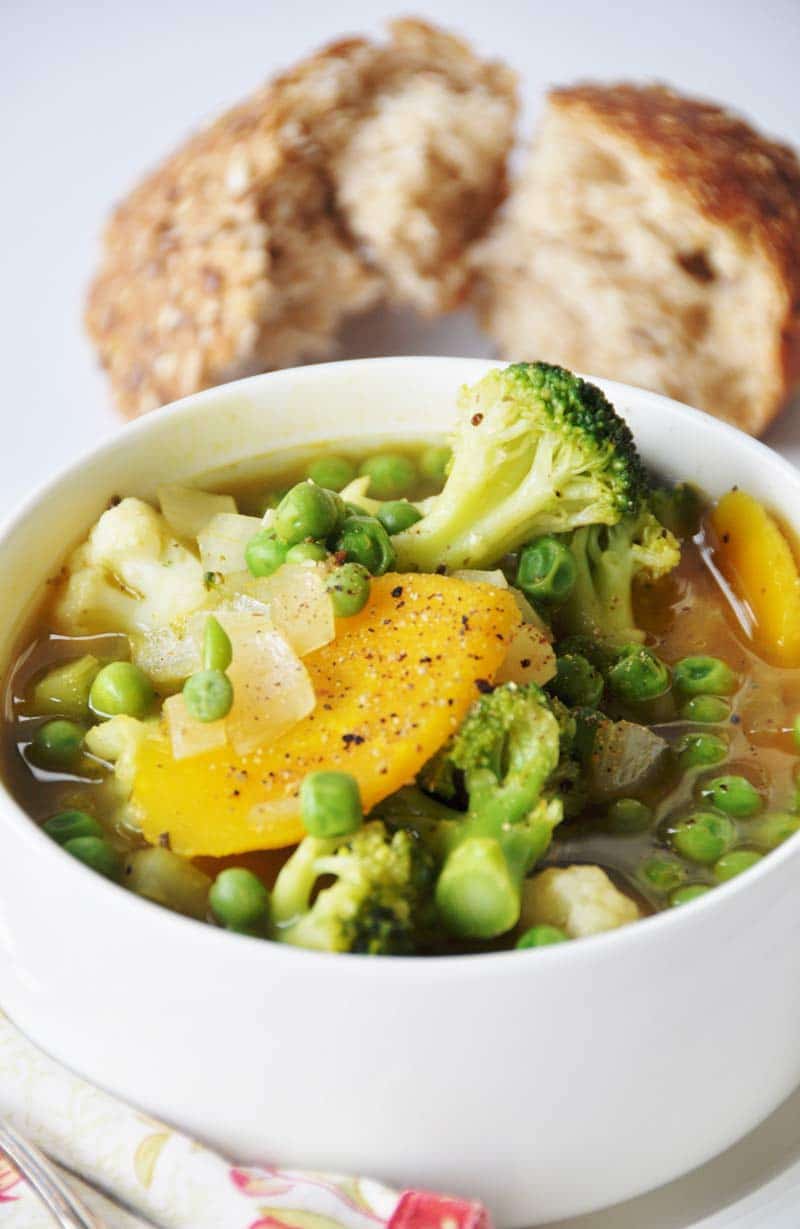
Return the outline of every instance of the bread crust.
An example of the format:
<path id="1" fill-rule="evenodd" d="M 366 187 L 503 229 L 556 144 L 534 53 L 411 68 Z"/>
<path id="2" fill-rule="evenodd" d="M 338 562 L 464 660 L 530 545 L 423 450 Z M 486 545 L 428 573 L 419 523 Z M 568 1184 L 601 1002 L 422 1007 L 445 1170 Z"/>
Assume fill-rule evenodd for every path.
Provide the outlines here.
<path id="1" fill-rule="evenodd" d="M 615 136 L 631 143 L 640 157 L 650 161 L 675 190 L 688 194 L 698 210 L 713 222 L 730 230 L 745 244 L 758 247 L 784 291 L 786 307 L 781 334 L 782 393 L 771 408 L 773 418 L 800 382 L 800 160 L 790 147 L 762 136 L 740 117 L 708 101 L 685 96 L 663 85 L 605 84 L 583 83 L 554 89 L 549 96 L 550 105 L 596 123 Z"/>
<path id="2" fill-rule="evenodd" d="M 476 82 L 509 98 L 513 113 L 514 77 L 504 66 L 479 60 L 464 42 L 420 20 L 393 22 L 390 41 L 378 45 L 361 38 L 340 39 L 279 76 L 192 137 L 134 189 L 115 210 L 105 230 L 102 265 L 87 295 L 86 324 L 123 413 L 132 415 L 225 380 L 329 352 L 340 319 L 373 303 L 383 290 L 382 270 L 372 267 L 337 203 L 328 163 L 347 136 L 358 110 L 374 95 L 420 71 L 443 76 L 452 90 L 468 89 Z M 503 165 L 498 176 L 497 200 L 505 190 Z M 317 253 L 322 267 L 312 268 Z"/>

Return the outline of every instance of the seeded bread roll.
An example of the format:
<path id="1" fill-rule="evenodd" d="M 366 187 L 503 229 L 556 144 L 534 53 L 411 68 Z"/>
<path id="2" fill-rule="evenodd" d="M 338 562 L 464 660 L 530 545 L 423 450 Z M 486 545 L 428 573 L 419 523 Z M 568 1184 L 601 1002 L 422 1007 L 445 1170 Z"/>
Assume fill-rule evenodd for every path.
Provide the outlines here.
<path id="1" fill-rule="evenodd" d="M 761 434 L 800 380 L 800 164 L 791 150 L 759 135 L 743 121 L 716 106 L 658 87 L 584 85 L 552 92 L 537 143 L 501 219 L 477 253 L 479 314 L 504 356 L 543 359 L 661 391 L 724 418 L 753 434 Z"/>
<path id="2" fill-rule="evenodd" d="M 469 244 L 484 230 L 505 190 L 505 161 L 512 140 L 516 106 L 513 74 L 503 66 L 479 60 L 463 42 L 420 21 L 396 21 L 385 45 L 355 39 L 334 43 L 270 84 L 192 138 L 120 204 L 107 227 L 101 267 L 88 296 L 87 325 L 122 410 L 131 417 L 189 393 L 248 374 L 329 354 L 342 319 L 384 298 L 434 313 L 454 305 L 466 289 Z"/>

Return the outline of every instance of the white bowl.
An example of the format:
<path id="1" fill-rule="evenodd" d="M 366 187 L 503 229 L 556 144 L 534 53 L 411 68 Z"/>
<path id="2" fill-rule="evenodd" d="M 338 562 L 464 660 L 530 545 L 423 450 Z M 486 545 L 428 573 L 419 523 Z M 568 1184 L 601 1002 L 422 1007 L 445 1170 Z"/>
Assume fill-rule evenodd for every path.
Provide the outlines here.
<path id="1" fill-rule="evenodd" d="M 792 839 L 750 872 L 694 903 L 614 933 L 540 951 L 434 959 L 372 959 L 314 954 L 226 933 L 167 912 L 115 887 L 61 852 L 0 788 L 0 1000 L 15 1022 L 49 1053 L 105 1087 L 211 1141 L 235 1158 L 341 1170 L 481 1197 L 502 1225 L 518 1226 L 576 1214 L 624 1199 L 672 1179 L 729 1146 L 770 1113 L 800 1079 L 800 839 Z M 116 492 L 151 496 L 158 485 L 241 463 L 256 471 L 269 453 L 341 438 L 413 439 L 449 428 L 457 386 L 480 377 L 490 364 L 461 359 L 389 358 L 287 370 L 203 393 L 137 423 L 35 495 L 0 535 L 0 568 L 4 594 L 0 660 L 6 661 L 43 582 Z M 761 444 L 708 417 L 649 393 L 598 380 L 631 424 L 646 460 L 668 476 L 693 479 L 714 496 L 737 482 L 800 528 L 800 475 Z"/>

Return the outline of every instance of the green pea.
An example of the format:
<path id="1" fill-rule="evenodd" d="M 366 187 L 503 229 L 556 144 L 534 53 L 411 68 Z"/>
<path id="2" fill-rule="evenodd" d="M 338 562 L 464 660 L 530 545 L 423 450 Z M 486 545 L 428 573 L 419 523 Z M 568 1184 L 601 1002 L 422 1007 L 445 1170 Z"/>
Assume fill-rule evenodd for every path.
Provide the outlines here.
<path id="1" fill-rule="evenodd" d="M 678 854 L 690 861 L 701 864 L 710 864 L 716 862 L 733 844 L 736 834 L 734 826 L 729 817 L 709 812 L 696 812 L 676 824 L 671 834 L 671 843 Z"/>
<path id="2" fill-rule="evenodd" d="M 209 903 L 216 918 L 227 929 L 242 933 L 265 934 L 268 926 L 270 897 L 266 887 L 254 873 L 243 867 L 228 867 L 218 874 L 209 892 Z"/>
<path id="3" fill-rule="evenodd" d="M 417 478 L 416 466 L 410 458 L 401 454 L 386 453 L 375 455 L 363 461 L 359 469 L 359 474 L 370 477 L 369 496 L 381 500 L 395 500 L 404 495 L 414 484 Z"/>
<path id="4" fill-rule="evenodd" d="M 655 699 L 668 691 L 670 686 L 670 674 L 667 666 L 648 649 L 638 645 L 625 646 L 608 674 L 608 682 L 613 692 L 618 698 L 627 703 L 637 703 Z"/>
<path id="5" fill-rule="evenodd" d="M 653 815 L 652 809 L 635 798 L 621 798 L 610 805 L 607 815 L 605 827 L 616 834 L 623 835 L 640 833 L 648 829 L 652 823 Z"/>
<path id="6" fill-rule="evenodd" d="M 772 850 L 800 830 L 800 817 L 788 812 L 771 812 L 756 820 L 748 826 L 747 833 L 748 840 L 755 845 L 768 850 Z"/>
<path id="7" fill-rule="evenodd" d="M 348 773 L 329 771 L 319 771 L 307 775 L 303 780 L 300 790 L 301 817 L 306 830 L 310 835 L 323 838 L 348 835 L 361 827 L 363 812 L 358 783 L 356 779 Z"/>
<path id="8" fill-rule="evenodd" d="M 730 851 L 722 856 L 713 868 L 713 874 L 718 882 L 724 882 L 734 877 L 753 866 L 762 859 L 762 854 L 752 850 L 739 849 Z"/>
<path id="9" fill-rule="evenodd" d="M 515 584 L 533 601 L 554 604 L 563 603 L 571 592 L 577 578 L 577 570 L 573 555 L 563 542 L 552 536 L 543 536 L 528 544 L 522 549 L 519 559 Z"/>
<path id="10" fill-rule="evenodd" d="M 102 838 L 90 835 L 75 837 L 66 841 L 63 846 L 68 853 L 96 872 L 110 879 L 115 880 L 119 879 L 121 870 L 120 858 L 114 849 Z"/>
<path id="11" fill-rule="evenodd" d="M 668 894 L 676 888 L 685 880 L 687 873 L 685 866 L 673 858 L 657 855 L 647 860 L 640 868 L 640 874 L 645 883 L 652 889 L 660 894 Z"/>
<path id="12" fill-rule="evenodd" d="M 381 575 L 390 570 L 395 564 L 396 556 L 389 537 L 384 527 L 377 518 L 364 515 L 349 517 L 345 520 L 340 533 L 334 543 L 334 552 L 343 552 L 347 561 L 361 564 L 373 575 Z"/>
<path id="13" fill-rule="evenodd" d="M 706 894 L 711 890 L 711 886 L 706 884 L 690 884 L 678 888 L 671 893 L 669 902 L 671 906 L 678 906 L 692 901 Z"/>
<path id="14" fill-rule="evenodd" d="M 155 692 L 149 677 L 135 664 L 125 661 L 116 661 L 108 664 L 99 671 L 92 685 L 89 696 L 90 707 L 94 713 L 103 718 L 125 715 L 139 719 L 145 717 L 152 706 L 155 698 Z"/>
<path id="15" fill-rule="evenodd" d="M 800 749 L 800 714 L 795 716 L 793 723 L 792 732 L 793 740 L 796 746 Z"/>
<path id="16" fill-rule="evenodd" d="M 719 810 L 736 818 L 747 818 L 756 814 L 761 809 L 761 797 L 751 782 L 741 775 L 723 775 L 706 782 L 701 789 L 701 797 Z"/>
<path id="17" fill-rule="evenodd" d="M 719 724 L 730 720 L 731 708 L 727 701 L 723 698 L 711 695 L 698 695 L 692 697 L 685 702 L 680 709 L 680 715 L 684 720 L 704 724 Z"/>
<path id="18" fill-rule="evenodd" d="M 204 630 L 203 665 L 205 670 L 226 671 L 231 664 L 233 655 L 232 645 L 228 634 L 219 622 L 213 615 L 209 615 L 206 620 Z"/>
<path id="19" fill-rule="evenodd" d="M 727 741 L 723 738 L 716 735 L 703 733 L 690 733 L 681 737 L 675 745 L 675 749 L 680 766 L 685 770 L 700 766 L 710 766 L 724 761 L 727 757 L 729 749 Z"/>
<path id="20" fill-rule="evenodd" d="M 49 818 L 43 825 L 43 830 L 57 843 L 63 845 L 71 839 L 82 837 L 103 837 L 103 828 L 95 818 L 84 812 L 76 809 L 61 812 Z"/>
<path id="21" fill-rule="evenodd" d="M 558 657 L 556 675 L 548 685 L 548 689 L 570 708 L 577 706 L 591 708 L 596 707 L 604 691 L 604 680 L 587 659 L 578 654 L 569 654 Z"/>
<path id="22" fill-rule="evenodd" d="M 370 593 L 370 574 L 358 563 L 346 563 L 329 573 L 326 579 L 326 586 L 331 598 L 335 616 L 340 617 L 350 617 L 360 612 L 367 603 Z"/>
<path id="23" fill-rule="evenodd" d="M 257 532 L 247 543 L 244 554 L 248 569 L 253 577 L 263 577 L 271 575 L 279 569 L 286 560 L 288 549 L 286 543 L 279 539 L 273 529 L 265 529 Z"/>
<path id="24" fill-rule="evenodd" d="M 309 541 L 299 543 L 288 549 L 285 562 L 289 563 L 320 562 L 328 558 L 328 552 L 323 543 Z"/>
<path id="25" fill-rule="evenodd" d="M 728 696 L 736 690 L 738 680 L 736 675 L 725 662 L 712 656 L 699 655 L 684 658 L 675 665 L 673 672 L 673 680 L 676 690 L 687 696 L 704 695 Z"/>
<path id="26" fill-rule="evenodd" d="M 557 927 L 546 924 L 538 924 L 527 930 L 517 941 L 515 946 L 519 950 L 546 946 L 568 941 L 568 937 L 564 931 Z"/>
<path id="27" fill-rule="evenodd" d="M 434 482 L 443 482 L 446 477 L 452 454 L 450 448 L 445 445 L 431 445 L 422 452 L 419 461 L 420 473 L 427 479 Z"/>
<path id="28" fill-rule="evenodd" d="M 46 722 L 38 728 L 33 736 L 31 748 L 35 761 L 45 768 L 62 769 L 71 767 L 81 752 L 85 731 L 84 727 L 70 720 L 57 718 Z"/>
<path id="29" fill-rule="evenodd" d="M 183 693 L 186 708 L 191 717 L 202 722 L 211 722 L 224 718 L 230 711 L 233 701 L 233 687 L 227 675 L 222 670 L 212 669 L 198 672 L 189 677 L 184 684 Z"/>
<path id="30" fill-rule="evenodd" d="M 275 513 L 274 528 L 277 536 L 290 546 L 308 539 L 323 539 L 336 532 L 344 518 L 344 505 L 338 494 L 306 480 L 292 487 L 283 498 Z"/>
<path id="31" fill-rule="evenodd" d="M 376 515 L 388 533 L 392 535 L 402 532 L 423 518 L 422 514 L 410 503 L 406 500 L 398 500 L 384 503 L 378 511 Z"/>
<path id="32" fill-rule="evenodd" d="M 336 492 L 340 491 L 356 477 L 356 466 L 352 461 L 345 457 L 338 455 L 330 455 L 316 459 L 308 466 L 307 475 L 311 480 L 319 486 Z"/>

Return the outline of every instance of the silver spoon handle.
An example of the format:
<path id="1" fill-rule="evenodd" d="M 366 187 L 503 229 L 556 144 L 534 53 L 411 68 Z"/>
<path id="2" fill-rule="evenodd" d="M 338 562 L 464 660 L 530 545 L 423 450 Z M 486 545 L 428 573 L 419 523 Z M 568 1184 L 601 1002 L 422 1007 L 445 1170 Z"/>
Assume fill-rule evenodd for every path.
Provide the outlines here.
<path id="1" fill-rule="evenodd" d="M 77 1198 L 41 1151 L 21 1136 L 6 1122 L 0 1120 L 0 1148 L 19 1170 L 53 1216 L 60 1229 L 106 1229 L 106 1225 Z"/>

